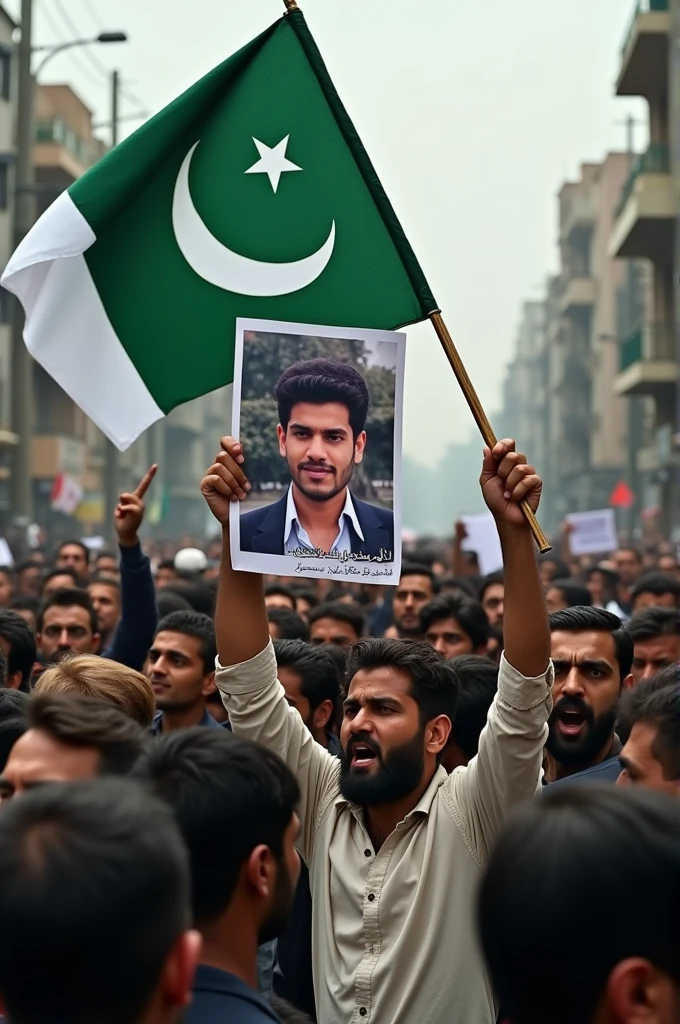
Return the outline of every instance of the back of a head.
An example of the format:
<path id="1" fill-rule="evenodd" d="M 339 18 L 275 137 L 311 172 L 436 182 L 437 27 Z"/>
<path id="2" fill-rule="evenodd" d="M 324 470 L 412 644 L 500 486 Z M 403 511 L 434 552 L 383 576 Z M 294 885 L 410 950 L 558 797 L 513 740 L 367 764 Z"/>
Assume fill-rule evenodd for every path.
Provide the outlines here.
<path id="1" fill-rule="evenodd" d="M 459 593 L 440 594 L 422 608 L 420 615 L 420 624 L 421 632 L 425 635 L 433 624 L 444 619 L 454 618 L 468 635 L 472 643 L 474 649 L 485 647 L 489 636 L 489 623 L 486 613 L 479 602 Z"/>
<path id="2" fill-rule="evenodd" d="M 40 786 L 3 808 L 0 840 L 0 994 L 12 1024 L 137 1024 L 143 1020 L 170 951 L 188 925 L 189 883 L 186 853 L 173 817 L 162 803 L 135 784 L 118 779 Z"/>
<path id="3" fill-rule="evenodd" d="M 26 713 L 29 695 L 19 690 L 9 689 L 0 689 L 0 773 L 4 770 L 10 752 L 15 742 L 26 731 L 27 725 Z"/>
<path id="4" fill-rule="evenodd" d="M 643 593 L 647 593 L 655 597 L 670 593 L 675 598 L 676 602 L 680 601 L 680 580 L 672 574 L 659 571 L 651 571 L 640 576 L 632 587 L 630 593 L 633 600 Z"/>
<path id="5" fill-rule="evenodd" d="M 28 727 L 46 733 L 54 739 L 68 746 L 96 748 L 100 754 L 99 775 L 124 775 L 128 774 L 144 749 L 148 735 L 143 728 L 117 708 L 87 696 L 67 694 L 44 693 L 32 697 L 27 706 Z"/>
<path id="6" fill-rule="evenodd" d="M 498 665 L 486 657 L 475 655 L 461 655 L 449 660 L 455 671 L 459 682 L 458 701 L 451 736 L 469 760 L 477 754 L 480 735 L 486 724 L 489 709 L 497 692 L 498 674 Z"/>
<path id="7" fill-rule="evenodd" d="M 355 437 L 364 430 L 369 406 L 369 394 L 367 386 L 361 374 L 351 365 L 337 360 L 321 357 L 296 362 L 284 370 L 274 388 L 274 396 L 277 402 L 280 423 L 286 431 L 292 408 L 296 403 L 307 402 L 315 404 L 338 403 L 346 406 L 348 410 L 348 419 Z"/>
<path id="8" fill-rule="evenodd" d="M 140 673 L 115 661 L 94 655 L 77 655 L 64 658 L 56 665 L 46 670 L 40 677 L 33 690 L 33 694 L 81 694 L 98 700 L 117 708 L 144 728 L 148 728 L 152 724 L 156 707 L 154 692 L 148 679 Z"/>
<path id="9" fill-rule="evenodd" d="M 169 586 L 164 586 L 156 593 L 156 603 L 160 620 L 173 612 L 180 611 L 192 611 L 192 606 L 188 600 Z"/>
<path id="10" fill-rule="evenodd" d="M 225 731 L 193 727 L 162 736 L 149 746 L 135 769 L 135 775 L 150 782 L 155 792 L 172 807 L 189 852 L 191 866 L 194 920 L 199 925 L 211 922 L 224 913 L 236 888 L 241 867 L 256 845 L 267 845 L 278 859 L 283 855 L 283 836 L 290 823 L 300 796 L 296 778 L 277 756 L 265 748 Z"/>
<path id="11" fill-rule="evenodd" d="M 631 637 L 634 642 L 648 640 L 663 636 L 680 635 L 680 609 L 665 607 L 648 607 L 634 614 L 627 623 L 626 627 Z"/>
<path id="12" fill-rule="evenodd" d="M 274 647 L 278 668 L 289 668 L 298 673 L 301 679 L 301 693 L 309 702 L 311 711 L 315 709 L 325 700 L 331 700 L 335 706 L 339 698 L 342 673 L 338 662 L 329 651 L 334 645 L 314 647 L 300 640 L 274 640 Z"/>
<path id="13" fill-rule="evenodd" d="M 562 596 L 567 608 L 576 607 L 587 607 L 592 605 L 592 598 L 590 592 L 586 586 L 571 578 L 559 578 L 554 580 L 548 585 L 548 589 L 554 589 L 559 591 Z"/>
<path id="14" fill-rule="evenodd" d="M 651 680 L 624 691 L 618 709 L 619 722 L 624 735 L 629 736 L 635 724 L 642 723 L 652 726 L 655 730 L 655 737 L 651 746 L 653 756 L 661 765 L 665 780 L 680 783 L 680 674 L 677 666 L 673 665 L 662 670 Z"/>
<path id="15" fill-rule="evenodd" d="M 591 785 L 548 789 L 544 796 L 515 810 L 496 844 L 480 889 L 478 913 L 482 945 L 496 991 L 508 1018 L 516 1024 L 592 1024 L 611 970 L 627 957 L 642 957 L 676 980 L 680 977 L 680 802 L 663 794 Z"/>
<path id="16" fill-rule="evenodd" d="M 183 598 L 194 611 L 212 618 L 214 609 L 214 591 L 202 581 L 180 579 L 180 580 L 168 583 L 166 589 Z"/>
<path id="17" fill-rule="evenodd" d="M 11 646 L 7 657 L 9 677 L 17 674 L 21 677 L 20 689 L 28 694 L 32 672 L 36 659 L 36 639 L 31 629 L 25 619 L 15 611 L 7 609 L 0 609 L 0 637 Z"/>
<path id="18" fill-rule="evenodd" d="M 329 602 L 320 603 L 309 614 L 308 619 L 310 627 L 319 620 L 328 618 L 349 624 L 359 638 L 363 635 L 365 623 L 364 615 L 359 605 L 353 602 L 349 603 L 342 601 Z"/>
<path id="19" fill-rule="evenodd" d="M 284 640 L 292 640 L 309 641 L 310 632 L 308 623 L 293 609 L 281 607 L 267 608 L 268 621 L 276 626 L 278 635 L 277 639 Z"/>
<path id="20" fill-rule="evenodd" d="M 621 682 L 630 672 L 633 659 L 633 642 L 627 629 L 616 615 L 602 608 L 578 606 L 560 610 L 549 615 L 550 633 L 561 632 L 595 632 L 610 633 L 613 637 L 617 660 L 619 664 Z"/>

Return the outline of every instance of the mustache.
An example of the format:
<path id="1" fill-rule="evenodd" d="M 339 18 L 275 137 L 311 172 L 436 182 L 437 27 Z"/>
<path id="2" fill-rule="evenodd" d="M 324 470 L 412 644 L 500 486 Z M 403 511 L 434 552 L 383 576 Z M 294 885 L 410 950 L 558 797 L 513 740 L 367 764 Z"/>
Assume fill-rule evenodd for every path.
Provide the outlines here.
<path id="1" fill-rule="evenodd" d="M 307 470 L 324 471 L 330 474 L 335 474 L 336 471 L 334 467 L 323 464 L 311 462 L 307 462 L 298 465 L 298 471 Z"/>
<path id="2" fill-rule="evenodd" d="M 345 751 L 346 756 L 350 759 L 356 746 L 363 746 L 373 751 L 377 757 L 381 759 L 381 754 L 380 747 L 366 734 L 359 733 L 351 737 L 347 744 Z"/>
<path id="3" fill-rule="evenodd" d="M 594 715 L 591 707 L 582 697 L 567 697 L 560 698 L 555 704 L 550 717 L 553 720 L 559 717 L 565 711 L 573 711 L 582 714 L 588 723 L 592 724 L 594 720 Z"/>

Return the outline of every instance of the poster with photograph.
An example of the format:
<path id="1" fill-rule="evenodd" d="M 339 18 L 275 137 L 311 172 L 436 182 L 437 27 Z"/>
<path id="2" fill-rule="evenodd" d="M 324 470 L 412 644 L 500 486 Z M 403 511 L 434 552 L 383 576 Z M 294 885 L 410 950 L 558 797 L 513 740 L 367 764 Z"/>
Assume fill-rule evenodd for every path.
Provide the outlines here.
<path id="1" fill-rule="evenodd" d="M 230 522 L 232 563 L 235 568 L 295 578 L 327 578 L 342 581 L 382 584 L 398 584 L 401 566 L 401 455 L 405 334 L 390 331 L 333 327 L 239 318 L 236 329 L 232 433 L 244 446 L 246 475 L 252 487 L 246 500 L 232 505 Z"/>

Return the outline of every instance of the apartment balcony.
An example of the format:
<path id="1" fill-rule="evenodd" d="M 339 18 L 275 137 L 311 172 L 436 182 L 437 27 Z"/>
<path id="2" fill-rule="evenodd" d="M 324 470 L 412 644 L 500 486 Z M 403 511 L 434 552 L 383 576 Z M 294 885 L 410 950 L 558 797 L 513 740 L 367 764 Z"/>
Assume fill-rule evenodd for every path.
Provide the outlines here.
<path id="1" fill-rule="evenodd" d="M 652 143 L 647 151 L 634 159 L 615 212 L 615 218 L 607 252 L 611 258 L 646 258 L 656 262 L 672 260 L 674 223 L 677 209 L 677 203 L 670 170 L 669 146 L 662 143 Z"/>
<path id="2" fill-rule="evenodd" d="M 669 390 L 674 389 L 678 376 L 678 368 L 676 359 L 674 330 L 672 325 L 661 323 L 648 323 L 639 328 L 621 342 L 619 373 L 615 382 L 615 392 L 620 395 L 650 395 L 656 398 L 668 398 Z"/>
<path id="3" fill-rule="evenodd" d="M 594 195 L 590 192 L 586 194 L 575 194 L 563 202 L 561 212 L 560 234 L 563 241 L 567 241 L 577 234 L 586 235 L 593 230 L 597 214 L 597 207 Z"/>
<path id="4" fill-rule="evenodd" d="M 595 279 L 591 277 L 572 277 L 566 281 L 563 292 L 560 298 L 559 306 L 560 314 L 569 316 L 577 315 L 583 311 L 591 309 L 595 304 L 597 296 L 597 287 Z"/>
<path id="5" fill-rule="evenodd" d="M 638 0 L 622 48 L 620 70 L 616 85 L 616 94 L 620 96 L 643 96 L 649 98 L 662 96 L 667 92 L 669 39 L 671 20 L 668 0 Z"/>
<path id="6" fill-rule="evenodd" d="M 80 480 L 84 477 L 87 467 L 87 448 L 85 442 L 73 436 L 55 434 L 35 434 L 31 439 L 30 460 L 31 474 L 33 478 L 44 479 L 54 478 L 61 473 L 66 473 Z"/>

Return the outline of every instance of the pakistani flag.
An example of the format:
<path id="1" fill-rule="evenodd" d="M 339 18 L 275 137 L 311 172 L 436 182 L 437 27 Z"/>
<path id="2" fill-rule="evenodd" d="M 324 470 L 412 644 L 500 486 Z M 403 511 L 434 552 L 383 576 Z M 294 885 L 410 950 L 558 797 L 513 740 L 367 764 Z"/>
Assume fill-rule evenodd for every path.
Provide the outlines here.
<path id="1" fill-rule="evenodd" d="M 390 329 L 424 318 L 438 306 L 355 130 L 337 94 L 300 11 L 293 11 L 203 78 L 121 144 L 56 200 L 19 246 L 5 270 L 1 283 L 20 298 L 26 313 L 24 337 L 31 354 L 120 449 L 126 448 L 149 426 L 178 405 L 233 381 L 235 318 L 244 317 Z"/>

